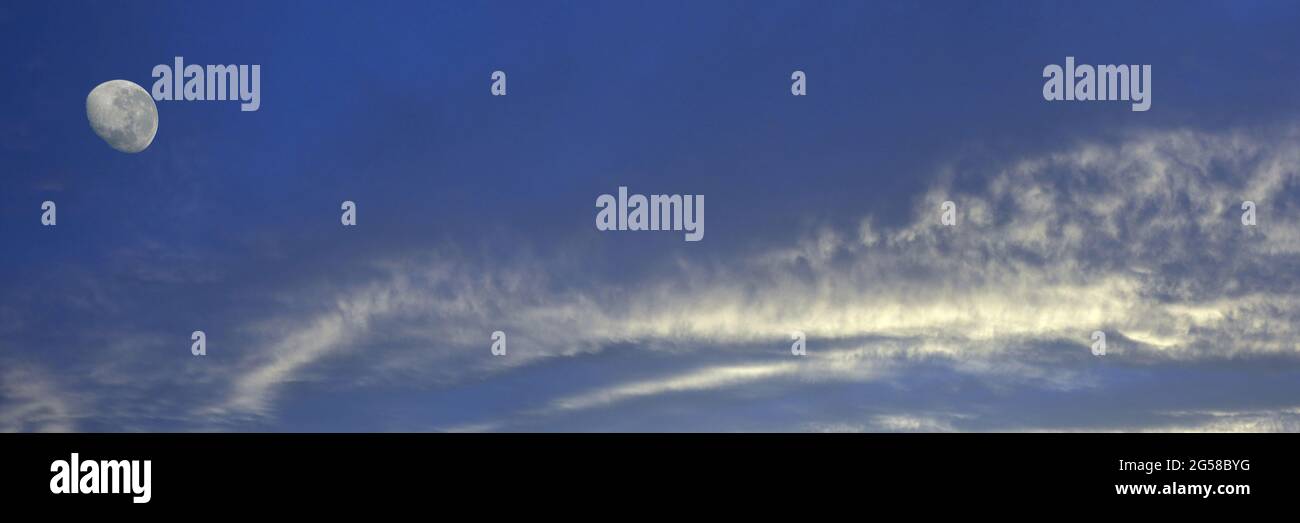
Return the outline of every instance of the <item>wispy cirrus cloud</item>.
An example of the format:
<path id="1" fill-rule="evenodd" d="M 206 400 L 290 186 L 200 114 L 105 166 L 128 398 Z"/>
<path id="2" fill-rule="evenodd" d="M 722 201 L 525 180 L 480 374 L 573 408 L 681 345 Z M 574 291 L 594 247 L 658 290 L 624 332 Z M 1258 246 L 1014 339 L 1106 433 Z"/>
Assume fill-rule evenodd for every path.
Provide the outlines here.
<path id="1" fill-rule="evenodd" d="M 581 252 L 520 254 L 485 265 L 454 247 L 413 254 L 377 254 L 363 277 L 325 282 L 298 279 L 263 294 L 297 298 L 252 302 L 258 313 L 230 316 L 238 344 L 172 378 L 157 377 L 138 387 L 199 389 L 189 408 L 173 415 L 183 427 L 275 426 L 317 383 L 359 398 L 378 388 L 411 399 L 404 418 L 430 418 L 416 427 L 453 430 L 523 430 L 562 427 L 593 412 L 627 420 L 654 409 L 671 409 L 685 431 L 708 404 L 747 405 L 750 414 L 730 420 L 740 427 L 780 430 L 1159 430 L 1163 427 L 1289 430 L 1288 418 L 1169 416 L 1171 410 L 1245 412 L 1278 408 L 1279 397 L 1236 394 L 1215 405 L 1198 398 L 1139 400 L 1133 411 L 1097 413 L 1085 423 L 1019 411 L 1016 405 L 1037 394 L 1066 404 L 1154 383 L 1183 390 L 1188 372 L 1208 372 L 1224 361 L 1245 369 L 1213 378 L 1230 381 L 1279 361 L 1296 364 L 1300 245 L 1300 209 L 1284 195 L 1295 195 L 1300 151 L 1294 130 L 1259 130 L 1212 133 L 1178 130 L 1134 132 L 1118 143 L 1083 143 L 974 170 L 948 170 L 914 201 L 911 219 L 897 227 L 869 213 L 850 229 L 813 224 L 794 240 L 775 240 L 723 260 L 673 259 L 674 270 L 619 280 L 586 275 Z M 26 386 L 6 402 L 10 412 L 61 412 L 49 426 L 68 428 L 68 407 L 41 403 L 46 394 Z M 1108 332 L 1111 348 L 1103 360 L 1088 354 L 1091 331 Z M 488 334 L 498 329 L 509 333 L 509 356 L 491 357 Z M 809 334 L 809 357 L 790 356 L 788 338 L 795 329 Z M 1239 219 L 1243 199 L 1259 204 L 1259 225 L 1244 228 Z M 943 201 L 957 203 L 960 223 L 949 229 L 937 220 Z M 103 381 L 95 404 L 113 404 L 115 381 Z M 156 358 L 137 351 L 118 351 L 114 369 L 130 373 L 120 359 Z M 789 395 L 801 398 L 766 420 L 763 404 L 784 404 Z"/>
<path id="2" fill-rule="evenodd" d="M 374 372 L 418 383 L 426 377 L 451 386 L 463 379 L 489 379 L 549 359 L 597 353 L 616 343 L 682 353 L 675 371 L 549 398 L 544 408 L 518 408 L 529 415 L 608 407 L 633 399 L 729 387 L 799 376 L 815 381 L 823 378 L 807 370 L 823 360 L 776 360 L 791 329 L 807 331 L 825 346 L 847 347 L 859 358 L 889 364 L 918 360 L 944 360 L 958 373 L 1008 383 L 1028 380 L 1054 391 L 1096 386 L 1102 379 L 1089 375 L 1088 333 L 1100 329 L 1113 336 L 1109 362 L 1155 368 L 1206 361 L 1295 356 L 1297 231 L 1298 209 L 1277 196 L 1293 191 L 1300 157 L 1291 131 L 1210 133 L 1170 131 L 1136 133 L 1119 145 L 1084 144 L 1053 153 L 1011 161 L 986 173 L 949 173 L 917 200 L 912 221 L 901 228 L 880 227 L 867 215 L 856 231 L 817 227 L 793 243 L 734 259 L 725 268 L 681 261 L 679 274 L 669 279 L 583 285 L 562 291 L 560 282 L 583 269 L 571 259 L 527 258 L 488 274 L 455 259 L 394 260 L 385 263 L 389 276 L 339 300 L 338 309 L 292 329 L 251 361 L 224 406 L 265 413 L 276 388 L 293 382 L 293 374 L 322 359 L 347 354 L 356 379 Z M 511 333 L 512 355 L 505 359 L 485 358 L 486 334 L 499 328 Z M 389 332 L 388 342 L 365 353 L 341 350 L 378 328 Z M 1239 223 L 1239 204 L 1248 198 L 1261 206 L 1259 226 L 1248 228 Z M 957 203 L 962 221 L 954 229 L 938 224 L 939 202 Z M 975 190 L 953 188 L 958 178 L 976 178 Z M 765 345 L 761 354 L 735 347 Z M 460 376 L 442 366 L 456 364 Z"/>
<path id="3" fill-rule="evenodd" d="M 76 430 L 76 420 L 79 414 L 76 399 L 60 388 L 46 372 L 30 365 L 6 362 L 5 367 L 0 373 L 0 403 L 0 432 L 70 432 Z"/>

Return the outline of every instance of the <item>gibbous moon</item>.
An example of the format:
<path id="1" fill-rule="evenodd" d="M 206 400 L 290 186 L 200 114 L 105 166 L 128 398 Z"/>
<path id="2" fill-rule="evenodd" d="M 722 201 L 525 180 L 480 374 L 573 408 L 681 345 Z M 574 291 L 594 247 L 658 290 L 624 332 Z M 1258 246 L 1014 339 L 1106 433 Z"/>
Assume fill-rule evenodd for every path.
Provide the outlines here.
<path id="1" fill-rule="evenodd" d="M 87 116 L 93 131 L 114 149 L 128 153 L 138 153 L 147 148 L 154 138 L 158 127 L 158 118 L 156 105 L 149 93 L 140 86 L 132 82 L 124 80 L 112 80 L 100 84 L 89 93 L 86 103 Z"/>

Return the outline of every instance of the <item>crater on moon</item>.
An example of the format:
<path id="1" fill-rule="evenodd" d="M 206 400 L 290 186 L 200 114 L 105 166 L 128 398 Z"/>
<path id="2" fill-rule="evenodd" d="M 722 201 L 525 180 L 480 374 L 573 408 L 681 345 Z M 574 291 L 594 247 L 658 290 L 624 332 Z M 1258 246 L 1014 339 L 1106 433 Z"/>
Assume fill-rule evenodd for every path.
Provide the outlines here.
<path id="1" fill-rule="evenodd" d="M 110 80 L 97 86 L 88 94 L 86 104 L 87 116 L 93 131 L 114 149 L 128 153 L 137 153 L 147 148 L 154 138 L 158 127 L 158 118 L 156 105 L 149 93 L 140 86 L 132 82 L 124 80 Z"/>

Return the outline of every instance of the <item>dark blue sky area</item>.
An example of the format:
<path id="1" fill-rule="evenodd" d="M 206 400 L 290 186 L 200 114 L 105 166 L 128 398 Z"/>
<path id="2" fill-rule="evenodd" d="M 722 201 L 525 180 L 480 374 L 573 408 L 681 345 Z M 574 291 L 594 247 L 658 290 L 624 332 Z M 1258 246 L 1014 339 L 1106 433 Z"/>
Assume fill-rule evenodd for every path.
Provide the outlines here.
<path id="1" fill-rule="evenodd" d="M 261 236 L 296 242 L 335 231 L 311 231 L 346 198 L 360 202 L 370 241 L 399 244 L 427 242 L 432 237 L 477 238 L 492 230 L 548 243 L 584 235 L 593 197 L 627 184 L 633 191 L 710 194 L 708 242 L 694 250 L 730 249 L 766 236 L 787 234 L 804 218 L 834 219 L 872 209 L 886 222 L 897 219 L 938 158 L 973 149 L 973 158 L 999 159 L 1002 155 L 1136 126 L 1255 125 L 1291 118 L 1297 109 L 1299 6 L 1284 2 L 708 2 L 551 2 L 239 3 L 69 2 L 11 5 L 0 11 L 7 38 L 0 59 L 7 78 L 3 100 L 6 184 L 3 200 L 5 231 L 24 245 L 44 243 L 30 201 L 57 193 L 66 204 L 65 219 L 86 236 L 59 255 L 93 255 L 134 234 L 223 248 Z M 151 88 L 150 69 L 180 54 L 190 63 L 262 64 L 262 110 L 242 114 L 234 103 L 159 102 L 160 130 L 147 155 L 123 156 L 105 148 L 84 123 L 84 94 L 101 81 L 121 77 Z M 1047 104 L 1041 98 L 1041 68 L 1070 54 L 1084 63 L 1155 63 L 1153 111 L 1133 114 L 1124 104 Z M 510 96 L 489 97 L 488 75 L 497 68 L 509 73 Z M 789 97 L 789 72 L 807 71 L 810 97 Z M 33 263 L 20 254 L 7 262 Z"/>

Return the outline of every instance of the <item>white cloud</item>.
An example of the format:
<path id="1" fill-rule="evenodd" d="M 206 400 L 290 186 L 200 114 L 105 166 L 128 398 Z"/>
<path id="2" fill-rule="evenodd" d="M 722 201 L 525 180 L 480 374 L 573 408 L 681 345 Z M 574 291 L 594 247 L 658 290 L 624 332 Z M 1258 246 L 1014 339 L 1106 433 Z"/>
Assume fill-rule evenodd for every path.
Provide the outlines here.
<path id="1" fill-rule="evenodd" d="M 28 365 L 6 362 L 6 366 L 0 373 L 0 417 L 0 432 L 70 432 L 75 430 L 75 400 L 58 388 L 52 379 L 42 371 Z"/>
<path id="2" fill-rule="evenodd" d="M 910 224 L 890 229 L 868 215 L 850 232 L 820 225 L 790 244 L 738 256 L 723 267 L 701 261 L 677 261 L 680 272 L 670 278 L 585 284 L 582 256 L 518 256 L 516 263 L 483 267 L 449 255 L 383 262 L 390 277 L 343 295 L 337 308 L 293 323 L 242 362 L 229 395 L 207 411 L 214 414 L 267 413 L 278 389 L 324 359 L 358 352 L 347 350 L 383 334 L 387 344 L 349 367 L 357 381 L 372 382 L 377 374 L 415 381 L 435 375 L 452 381 L 502 372 L 543 359 L 589 353 L 620 342 L 720 351 L 744 343 L 782 350 L 790 330 L 801 330 L 829 345 L 869 337 L 904 341 L 866 345 L 853 356 L 878 366 L 900 359 L 935 358 L 951 361 L 959 372 L 1041 382 L 1060 391 L 1089 386 L 1088 380 L 1056 360 L 1027 359 L 1011 366 L 1007 361 L 1036 343 L 1073 344 L 1083 355 L 1094 329 L 1112 334 L 1108 358 L 1139 364 L 1237 357 L 1295 355 L 1300 305 L 1293 270 L 1300 247 L 1300 207 L 1283 205 L 1272 196 L 1296 183 L 1300 149 L 1294 132 L 1209 133 L 1176 131 L 1135 134 L 1123 145 L 1083 145 L 1055 153 L 1013 161 L 983 177 L 982 189 L 966 192 L 955 189 L 953 173 L 919 198 Z M 654 379 L 611 384 L 550 401 L 549 414 L 580 410 L 682 391 L 711 390 L 798 376 L 806 380 L 837 380 L 834 353 L 802 362 L 743 359 L 711 366 L 681 365 L 685 370 Z M 1247 230 L 1238 223 L 1237 205 L 1247 197 L 1262 205 L 1260 226 Z M 487 332 L 508 331 L 511 357 L 486 359 Z M 939 202 L 955 200 L 963 217 L 955 229 L 938 225 Z M 889 417 L 868 426 L 940 430 L 951 426 Z M 872 367 L 855 360 L 848 369 Z"/>

